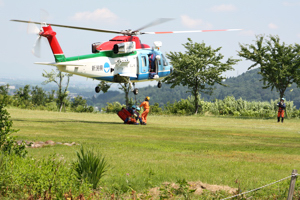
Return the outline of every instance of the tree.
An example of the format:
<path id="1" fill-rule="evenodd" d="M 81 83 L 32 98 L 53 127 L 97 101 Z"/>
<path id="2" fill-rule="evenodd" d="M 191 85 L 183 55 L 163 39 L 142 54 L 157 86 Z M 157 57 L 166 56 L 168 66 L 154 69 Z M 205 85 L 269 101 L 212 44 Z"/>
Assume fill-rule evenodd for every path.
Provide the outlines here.
<path id="1" fill-rule="evenodd" d="M 47 92 L 47 96 L 46 103 L 54 102 L 55 98 L 55 90 L 52 90 Z"/>
<path id="2" fill-rule="evenodd" d="M 5 84 L 7 85 L 1 85 L 0 88 L 0 95 L 7 96 L 8 94 L 9 84 Z"/>
<path id="3" fill-rule="evenodd" d="M 34 87 L 32 87 L 31 96 L 32 94 L 31 98 L 32 104 L 38 106 L 42 105 L 44 106 L 46 105 L 47 97 L 46 93 L 43 89 L 43 88 L 36 86 Z"/>
<path id="4" fill-rule="evenodd" d="M 44 81 L 43 84 L 47 84 L 51 82 L 52 82 L 56 83 L 58 87 L 57 94 L 57 101 L 59 108 L 60 113 L 64 105 L 64 108 L 67 100 L 68 93 L 67 95 L 67 92 L 69 84 L 70 78 L 72 75 L 73 74 L 62 73 L 60 70 L 58 73 L 54 70 L 53 70 L 50 72 L 48 72 L 44 70 L 44 74 L 43 72 L 42 76 L 48 79 Z M 67 77 L 67 81 L 63 90 L 63 78 L 66 77 Z"/>
<path id="5" fill-rule="evenodd" d="M 264 89 L 271 87 L 271 91 L 275 87 L 277 91 L 280 95 L 280 98 L 284 97 L 285 92 L 287 88 L 291 86 L 292 83 L 296 83 L 298 88 L 300 85 L 300 44 L 291 45 L 287 45 L 284 43 L 280 44 L 280 40 L 278 36 L 274 36 L 270 35 L 269 40 L 264 38 L 264 36 L 260 35 L 256 37 L 255 44 L 248 44 L 244 45 L 240 44 L 241 49 L 238 53 L 238 55 L 247 59 L 255 63 L 249 67 L 248 70 L 258 65 L 260 66 L 260 70 L 258 73 L 262 75 L 262 80 L 264 85 Z"/>
<path id="6" fill-rule="evenodd" d="M 31 105 L 30 92 L 31 92 L 30 87 L 30 85 L 25 85 L 24 88 L 20 88 L 15 91 L 14 97 L 16 101 L 17 106 L 23 106 L 21 107 L 25 108 Z"/>
<path id="7" fill-rule="evenodd" d="M 79 96 L 78 94 L 78 96 L 74 98 L 73 102 L 71 103 L 71 107 L 74 111 L 79 105 L 83 106 L 86 106 L 86 100 L 81 97 L 83 96 Z"/>
<path id="8" fill-rule="evenodd" d="M 0 101 L 5 101 L 4 104 L 7 105 L 12 104 L 13 101 L 11 96 L 8 96 L 9 90 L 9 84 L 5 84 L 7 85 L 1 85 L 0 88 Z"/>
<path id="9" fill-rule="evenodd" d="M 225 63 L 221 62 L 224 56 L 218 52 L 221 48 L 214 49 L 210 46 L 206 46 L 205 43 L 195 43 L 188 37 L 188 42 L 182 45 L 186 48 L 185 53 L 178 52 L 170 52 L 167 56 L 174 68 L 174 71 L 167 77 L 163 81 L 168 84 L 172 84 L 171 89 L 178 85 L 186 86 L 190 89 L 189 91 L 194 97 L 195 113 L 196 115 L 198 111 L 199 99 L 199 94 L 200 92 L 208 94 L 212 94 L 214 88 L 212 87 L 215 83 L 225 86 L 222 82 L 225 78 L 221 74 L 226 71 L 233 69 L 232 65 L 234 65 L 240 60 L 236 59 L 229 58 Z"/>
<path id="10" fill-rule="evenodd" d="M 93 112 L 94 108 L 92 106 L 88 106 L 87 103 L 86 99 L 83 99 L 83 97 L 78 95 L 79 96 L 75 97 L 71 104 L 71 109 L 76 112 Z"/>

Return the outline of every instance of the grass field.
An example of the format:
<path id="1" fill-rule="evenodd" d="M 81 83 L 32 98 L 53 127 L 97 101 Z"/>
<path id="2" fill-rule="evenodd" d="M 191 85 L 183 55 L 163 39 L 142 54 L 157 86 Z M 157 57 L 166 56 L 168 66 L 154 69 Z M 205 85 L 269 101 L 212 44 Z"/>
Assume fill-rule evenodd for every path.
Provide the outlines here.
<path id="1" fill-rule="evenodd" d="M 13 128 L 21 130 L 16 133 L 19 139 L 38 141 L 52 140 L 56 142 L 73 142 L 93 148 L 105 155 L 110 166 L 108 174 L 103 180 L 102 184 L 108 186 L 116 184 L 119 188 L 124 184 L 128 184 L 137 191 L 141 191 L 148 187 L 153 187 L 165 182 L 174 182 L 184 178 L 189 181 L 200 181 L 211 184 L 226 185 L 233 187 L 238 186 L 235 180 L 239 181 L 243 190 L 253 189 L 290 175 L 293 169 L 300 171 L 300 121 L 296 119 L 288 119 L 283 123 L 277 123 L 275 118 L 271 120 L 253 119 L 245 119 L 197 116 L 148 116 L 148 126 L 124 125 L 117 115 L 109 114 L 62 113 L 54 112 L 25 110 L 9 108 L 8 110 L 14 123 Z M 74 151 L 79 150 L 79 146 L 68 147 L 60 145 L 33 149 L 28 149 L 30 156 L 41 158 L 56 153 L 63 155 L 68 160 L 74 160 L 76 155 Z"/>

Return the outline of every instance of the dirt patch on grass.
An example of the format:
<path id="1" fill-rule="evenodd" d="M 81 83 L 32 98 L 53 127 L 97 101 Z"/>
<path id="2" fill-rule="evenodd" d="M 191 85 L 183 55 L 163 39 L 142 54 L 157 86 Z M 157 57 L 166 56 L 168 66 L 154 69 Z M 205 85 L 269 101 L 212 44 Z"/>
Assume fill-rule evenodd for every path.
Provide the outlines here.
<path id="1" fill-rule="evenodd" d="M 203 193 L 203 190 L 208 190 L 212 192 L 223 191 L 225 191 L 231 194 L 235 193 L 238 189 L 239 188 L 232 188 L 228 186 L 214 185 L 212 185 L 200 182 L 189 182 L 191 189 L 196 189 L 195 194 L 199 194 L 199 195 Z"/>
<path id="2" fill-rule="evenodd" d="M 199 182 L 201 181 L 197 181 L 195 182 L 188 182 L 189 187 L 189 190 L 194 190 L 196 191 L 192 194 L 199 195 L 201 195 L 205 189 L 206 190 L 212 192 L 225 191 L 225 192 L 230 194 L 234 194 L 237 192 L 238 188 L 234 188 L 227 186 L 217 185 L 213 185 L 205 183 Z M 171 189 L 169 190 L 175 189 L 175 190 L 179 188 L 179 184 L 165 182 L 161 187 L 157 187 L 150 189 L 149 193 L 153 198 L 154 199 L 159 199 L 160 193 L 162 192 L 161 190 L 162 188 L 167 189 L 165 188 Z"/>
<path id="3" fill-rule="evenodd" d="M 40 148 L 48 146 L 61 145 L 70 146 L 77 145 L 79 145 L 74 142 L 70 143 L 55 142 L 51 140 L 49 140 L 45 142 L 41 141 L 36 141 L 38 142 L 24 140 L 21 140 L 17 141 L 17 144 L 20 145 L 24 143 L 26 146 L 26 148 Z"/>

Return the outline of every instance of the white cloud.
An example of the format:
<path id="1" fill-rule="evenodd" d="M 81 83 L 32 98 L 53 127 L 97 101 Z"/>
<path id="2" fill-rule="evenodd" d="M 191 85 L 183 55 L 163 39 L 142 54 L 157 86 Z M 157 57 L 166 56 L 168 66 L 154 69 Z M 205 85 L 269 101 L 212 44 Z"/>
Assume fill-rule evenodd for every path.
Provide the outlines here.
<path id="1" fill-rule="evenodd" d="M 236 11 L 237 9 L 234 5 L 230 4 L 227 5 L 223 4 L 222 5 L 214 6 L 210 9 L 211 11 L 216 12 L 227 12 Z"/>
<path id="2" fill-rule="evenodd" d="M 181 21 L 183 25 L 189 28 L 198 28 L 211 29 L 213 27 L 211 23 L 205 22 L 201 19 L 193 19 L 186 15 L 181 15 Z"/>
<path id="3" fill-rule="evenodd" d="M 273 23 L 269 23 L 268 26 L 270 29 L 278 29 L 278 26 L 277 25 Z"/>
<path id="4" fill-rule="evenodd" d="M 118 19 L 117 15 L 116 15 L 108 9 L 107 8 L 103 8 L 101 9 L 96 9 L 96 10 L 92 12 L 88 11 L 84 12 L 79 12 L 75 14 L 75 15 L 70 18 L 77 21 L 90 21 L 88 22 L 103 21 L 108 23 L 112 23 L 117 21 Z"/>
<path id="5" fill-rule="evenodd" d="M 244 36 L 252 36 L 250 37 L 255 36 L 255 32 L 252 30 L 242 30 L 239 34 L 239 35 Z"/>

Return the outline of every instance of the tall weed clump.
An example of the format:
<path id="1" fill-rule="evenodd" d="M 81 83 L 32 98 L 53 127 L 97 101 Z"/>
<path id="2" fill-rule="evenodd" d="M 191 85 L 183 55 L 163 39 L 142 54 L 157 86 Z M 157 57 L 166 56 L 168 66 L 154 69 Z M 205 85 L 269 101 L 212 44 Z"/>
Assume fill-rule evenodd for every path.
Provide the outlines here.
<path id="1" fill-rule="evenodd" d="M 270 102 L 251 101 L 247 101 L 240 98 L 236 100 L 233 96 L 228 96 L 223 99 L 224 100 L 220 100 L 216 99 L 213 103 L 211 103 L 207 111 L 210 112 L 215 115 L 220 115 L 225 116 L 229 115 L 234 116 L 250 117 L 265 118 L 272 118 L 276 116 L 277 114 L 278 109 L 277 104 L 279 100 L 270 100 Z M 286 101 L 286 115 L 289 117 L 300 117 L 299 112 L 294 105 L 292 101 Z"/>
<path id="2" fill-rule="evenodd" d="M 70 165 L 64 161 L 63 157 L 58 157 L 56 154 L 46 158 L 38 160 L 29 157 L 23 158 L 16 155 L 2 155 L 0 157 L 0 199 L 4 198 L 9 199 L 65 199 L 66 196 L 74 198 L 81 195 L 88 196 L 93 192 L 90 183 L 79 183 L 77 179 L 74 175 L 74 171 L 71 165 Z"/>
<path id="3" fill-rule="evenodd" d="M 92 185 L 93 189 L 96 189 L 98 184 L 100 180 L 105 174 L 107 172 L 108 166 L 108 165 L 104 157 L 100 154 L 94 153 L 92 150 L 86 149 L 83 147 L 81 147 L 79 152 L 77 152 L 77 160 L 73 164 L 75 170 L 75 174 L 78 180 L 82 182 L 86 181 Z"/>

